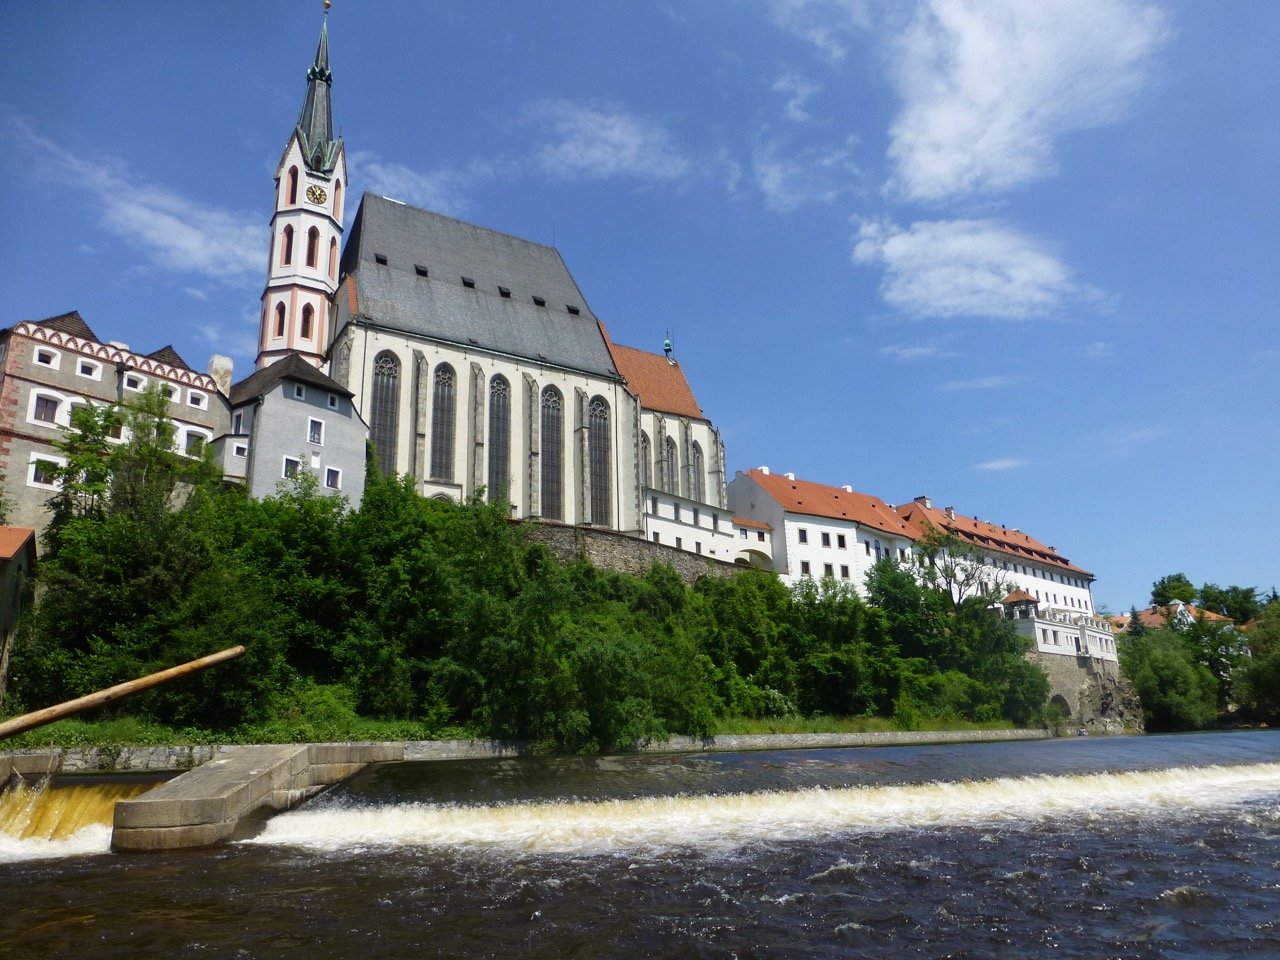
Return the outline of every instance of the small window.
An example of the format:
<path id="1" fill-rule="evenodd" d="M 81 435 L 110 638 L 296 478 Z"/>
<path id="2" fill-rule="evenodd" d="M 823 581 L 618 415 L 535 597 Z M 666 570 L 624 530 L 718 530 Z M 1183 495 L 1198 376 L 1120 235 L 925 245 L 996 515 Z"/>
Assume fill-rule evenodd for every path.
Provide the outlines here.
<path id="1" fill-rule="evenodd" d="M 233 447 L 233 455 L 240 458 L 247 458 L 248 449 L 247 445 L 243 444 L 235 444 Z"/>
<path id="2" fill-rule="evenodd" d="M 82 360 L 78 361 L 76 371 L 77 375 L 83 377 L 95 380 L 101 380 L 102 368 L 101 364 L 94 361 L 86 360 Z"/>
<path id="3" fill-rule="evenodd" d="M 162 384 L 160 389 L 162 394 L 167 400 L 174 401 L 177 396 L 177 390 L 172 385 L 166 384 Z"/>
<path id="4" fill-rule="evenodd" d="M 700 510 L 695 506 L 692 510 L 692 521 L 693 525 L 700 525 Z"/>
<path id="5" fill-rule="evenodd" d="M 188 456 L 197 457 L 201 456 L 207 438 L 197 433 L 190 432 L 186 434 L 184 451 Z"/>
<path id="6" fill-rule="evenodd" d="M 305 399 L 305 387 L 301 384 L 294 384 L 294 397 L 297 399 Z"/>
<path id="7" fill-rule="evenodd" d="M 533 296 L 532 300 L 535 305 L 539 307 L 546 307 L 546 302 L 545 298 L 537 296 Z"/>
<path id="8" fill-rule="evenodd" d="M 739 531 L 741 539 L 748 539 L 748 532 L 746 528 L 740 528 Z"/>
<path id="9" fill-rule="evenodd" d="M 846 580 L 850 579 L 849 569 L 848 565 L 841 565 L 840 570 L 842 579 Z"/>
<path id="10" fill-rule="evenodd" d="M 51 397 L 38 395 L 35 400 L 33 411 L 33 418 L 38 421 L 55 424 L 59 406 L 59 401 Z"/>
<path id="11" fill-rule="evenodd" d="M 427 267 L 415 264 L 415 274 L 420 277 L 426 278 L 429 277 L 429 271 Z"/>
<path id="12" fill-rule="evenodd" d="M 34 354 L 34 362 L 39 365 L 45 366 L 50 368 L 57 369 L 60 364 L 60 352 L 51 349 L 41 348 L 36 348 Z"/>
<path id="13" fill-rule="evenodd" d="M 56 462 L 51 460 L 37 458 L 32 460 L 29 479 L 29 485 L 57 489 L 57 471 L 60 465 Z"/>
<path id="14" fill-rule="evenodd" d="M 676 549 L 683 549 L 682 537 L 675 537 L 675 543 Z"/>
<path id="15" fill-rule="evenodd" d="M 232 422 L 232 434 L 238 435 L 243 433 L 243 413 L 238 412 L 233 415 Z"/>
<path id="16" fill-rule="evenodd" d="M 808 542 L 807 529 L 803 528 L 798 528 L 798 542 L 801 544 L 807 544 Z"/>
<path id="17" fill-rule="evenodd" d="M 712 513 L 712 528 L 714 531 L 718 531 L 719 525 L 719 518 L 718 514 Z"/>
<path id="18" fill-rule="evenodd" d="M 507 299 L 511 299 L 511 293 L 510 289 L 499 285 L 498 290 L 501 298 Z"/>
<path id="19" fill-rule="evenodd" d="M 831 535 L 827 532 L 821 532 L 821 542 L 823 547 L 829 548 L 831 545 Z"/>
<path id="20" fill-rule="evenodd" d="M 652 541 L 656 544 L 661 544 L 660 533 L 655 531 L 652 534 Z"/>
<path id="21" fill-rule="evenodd" d="M 650 501 L 650 513 L 656 516 L 659 511 L 659 504 L 657 496 L 651 496 Z"/>
<path id="22" fill-rule="evenodd" d="M 580 308 L 574 305 L 570 305 L 566 304 L 566 309 L 569 314 L 576 316 L 580 315 Z"/>
<path id="23" fill-rule="evenodd" d="M 846 549 L 846 536 L 843 534 L 837 534 L 837 547 L 840 549 Z"/>
<path id="24" fill-rule="evenodd" d="M 762 529 L 757 532 L 757 539 L 760 543 L 765 541 L 765 533 Z"/>
<path id="25" fill-rule="evenodd" d="M 810 576 L 810 563 L 807 561 L 801 561 L 801 576 Z"/>
<path id="26" fill-rule="evenodd" d="M 474 279 L 465 276 L 461 278 L 464 288 L 473 289 L 476 287 L 476 283 Z"/>
<path id="27" fill-rule="evenodd" d="M 871 546 L 870 541 L 865 541 L 864 544 L 865 552 L 868 557 L 871 553 Z"/>
<path id="28" fill-rule="evenodd" d="M 308 442 L 315 445 L 323 445 L 324 439 L 324 423 L 322 420 L 311 418 L 308 425 Z"/>
<path id="29" fill-rule="evenodd" d="M 297 477 L 301 464 L 300 459 L 289 457 L 285 457 L 283 461 L 283 477 L 289 479 L 293 479 Z"/>
<path id="30" fill-rule="evenodd" d="M 325 488 L 335 490 L 340 489 L 341 471 L 335 468 L 330 467 L 325 470 Z"/>
<path id="31" fill-rule="evenodd" d="M 824 566 L 824 577 L 830 578 L 834 576 L 834 569 L 832 564 L 826 563 Z"/>
<path id="32" fill-rule="evenodd" d="M 388 265 L 388 257 L 384 254 L 375 253 L 374 257 L 375 261 L 378 265 Z"/>
<path id="33" fill-rule="evenodd" d="M 198 391 L 188 390 L 188 404 L 192 407 L 199 409 L 205 409 L 207 405 L 207 396 L 203 393 Z"/>
<path id="34" fill-rule="evenodd" d="M 336 410 L 338 407 L 338 396 L 330 393 L 327 398 L 327 404 L 330 409 Z"/>
<path id="35" fill-rule="evenodd" d="M 695 553 L 701 556 L 702 550 L 702 543 L 699 541 L 695 541 Z"/>

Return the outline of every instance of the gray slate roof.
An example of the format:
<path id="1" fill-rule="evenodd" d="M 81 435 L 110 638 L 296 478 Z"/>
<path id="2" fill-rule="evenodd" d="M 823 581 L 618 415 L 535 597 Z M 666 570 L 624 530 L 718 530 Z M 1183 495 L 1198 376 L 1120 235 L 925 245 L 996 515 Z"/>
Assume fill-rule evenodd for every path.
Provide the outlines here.
<path id="1" fill-rule="evenodd" d="M 231 387 L 231 407 L 239 407 L 271 392 L 281 381 L 289 379 L 349 398 L 353 396 L 351 391 L 342 386 L 297 354 L 289 354 L 280 360 L 255 372 Z"/>
<path id="2" fill-rule="evenodd" d="M 612 379 L 620 379 L 597 321 L 557 249 L 367 193 L 363 197 L 344 252 L 342 273 L 355 276 L 358 313 L 374 324 L 413 335 L 480 348 Z M 339 327 L 348 317 L 346 298 L 339 295 Z M 464 278 L 475 283 L 472 289 L 464 285 Z"/>
<path id="3" fill-rule="evenodd" d="M 36 321 L 38 325 L 54 329 L 66 334 L 98 343 L 103 343 L 83 319 L 76 309 L 64 314 Z"/>

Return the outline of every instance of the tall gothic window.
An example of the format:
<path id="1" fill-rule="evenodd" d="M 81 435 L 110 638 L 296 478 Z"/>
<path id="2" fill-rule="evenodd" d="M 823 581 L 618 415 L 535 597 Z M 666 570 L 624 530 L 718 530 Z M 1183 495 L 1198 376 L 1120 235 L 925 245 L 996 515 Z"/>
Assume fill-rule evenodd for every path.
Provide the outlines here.
<path id="1" fill-rule="evenodd" d="M 304 340 L 311 340 L 313 333 L 314 308 L 309 304 L 303 307 L 302 313 L 300 338 Z"/>
<path id="2" fill-rule="evenodd" d="M 664 444 L 661 481 L 665 492 L 679 495 L 677 446 L 673 438 L 667 437 Z"/>
<path id="3" fill-rule="evenodd" d="M 588 414 L 588 453 L 591 490 L 591 522 L 600 525 L 611 525 L 611 468 L 610 413 L 608 403 L 600 396 L 591 399 Z"/>
<path id="4" fill-rule="evenodd" d="M 509 481 L 511 415 L 511 392 L 509 382 L 499 374 L 491 379 L 489 391 L 488 451 L 488 498 L 492 502 L 508 496 Z"/>
<path id="5" fill-rule="evenodd" d="M 432 479 L 449 481 L 453 479 L 455 412 L 456 408 L 455 385 L 456 380 L 453 368 L 447 364 L 442 364 L 436 368 L 434 379 L 432 413 L 432 430 L 430 475 Z"/>
<path id="6" fill-rule="evenodd" d="M 329 264 L 328 269 L 330 279 L 336 279 L 338 256 L 338 244 L 336 238 L 331 238 L 329 253 Z"/>
<path id="7" fill-rule="evenodd" d="M 400 362 L 392 351 L 382 351 L 375 357 L 370 414 L 370 430 L 377 454 L 379 466 L 384 475 L 390 476 L 396 473 L 398 423 Z"/>
<path id="8" fill-rule="evenodd" d="M 298 169 L 296 166 L 289 169 L 287 177 L 287 203 L 291 205 L 297 203 L 298 176 Z"/>
<path id="9" fill-rule="evenodd" d="M 341 215 L 342 192 L 343 188 L 341 180 L 336 180 L 334 185 L 333 202 L 333 214 L 335 219 L 339 219 Z"/>
<path id="10" fill-rule="evenodd" d="M 292 225 L 287 225 L 283 228 L 281 247 L 281 265 L 289 265 L 292 263 L 294 231 Z"/>
<path id="11" fill-rule="evenodd" d="M 313 268 L 317 266 L 318 262 L 319 243 L 320 235 L 318 228 L 312 227 L 308 232 L 306 260 L 306 265 Z"/>
<path id="12" fill-rule="evenodd" d="M 285 306 L 282 302 L 277 304 L 275 311 L 275 338 L 282 338 L 285 336 L 286 314 Z"/>
<path id="13" fill-rule="evenodd" d="M 549 386 L 543 390 L 541 399 L 541 515 L 548 519 L 563 520 L 563 457 L 564 447 L 563 424 L 563 397 L 555 387 Z"/>
<path id="14" fill-rule="evenodd" d="M 648 435 L 642 431 L 641 435 L 640 452 L 641 463 L 640 464 L 640 476 L 642 488 L 648 488 L 652 486 L 651 481 L 651 447 Z"/>
<path id="15" fill-rule="evenodd" d="M 691 485 L 690 494 L 692 499 L 698 502 L 705 502 L 705 475 L 703 453 L 699 444 L 695 441 L 692 446 L 690 467 L 691 473 Z"/>

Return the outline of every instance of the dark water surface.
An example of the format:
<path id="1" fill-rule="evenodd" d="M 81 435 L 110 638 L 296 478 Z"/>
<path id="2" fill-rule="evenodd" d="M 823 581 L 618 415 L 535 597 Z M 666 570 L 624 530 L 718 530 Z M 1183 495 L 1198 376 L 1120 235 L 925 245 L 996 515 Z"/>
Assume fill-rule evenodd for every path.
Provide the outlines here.
<path id="1" fill-rule="evenodd" d="M 1280 957 L 1280 731 L 1256 733 L 659 757 L 465 762 L 380 766 L 271 824 L 259 838 L 209 852 L 135 856 L 107 855 L 102 836 L 86 835 L 80 847 L 0 847 L 0 957 L 955 957 Z"/>

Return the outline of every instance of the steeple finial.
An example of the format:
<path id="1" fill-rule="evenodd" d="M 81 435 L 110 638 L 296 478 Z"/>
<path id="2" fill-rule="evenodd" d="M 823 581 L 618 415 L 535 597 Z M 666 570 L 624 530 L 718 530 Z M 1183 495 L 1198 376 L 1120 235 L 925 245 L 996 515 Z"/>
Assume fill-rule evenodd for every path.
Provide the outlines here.
<path id="1" fill-rule="evenodd" d="M 326 0 L 324 18 L 313 64 L 307 70 L 308 89 L 298 124 L 298 132 L 301 140 L 305 162 L 310 169 L 323 173 L 329 173 L 336 159 L 337 145 L 333 138 L 330 96 L 332 73 L 329 67 L 327 23 L 329 4 Z"/>

